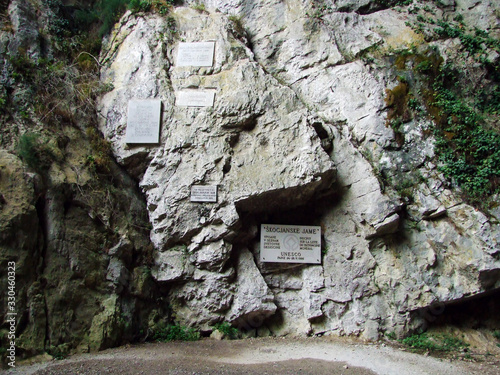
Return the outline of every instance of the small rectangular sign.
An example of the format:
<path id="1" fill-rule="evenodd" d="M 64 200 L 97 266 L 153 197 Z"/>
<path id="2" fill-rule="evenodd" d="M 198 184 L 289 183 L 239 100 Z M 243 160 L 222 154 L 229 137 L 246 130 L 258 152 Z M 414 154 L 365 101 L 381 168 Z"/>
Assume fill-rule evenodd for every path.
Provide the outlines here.
<path id="1" fill-rule="evenodd" d="M 215 42 L 193 42 L 189 43 L 181 42 L 179 45 L 177 57 L 177 63 L 176 65 L 181 67 L 186 66 L 211 67 L 213 65 L 213 61 L 215 46 Z"/>
<path id="2" fill-rule="evenodd" d="M 260 260 L 263 262 L 301 263 L 321 264 L 321 226 L 303 226 L 285 225 L 261 224 Z"/>
<path id="3" fill-rule="evenodd" d="M 217 202 L 217 185 L 195 185 L 191 187 L 191 191 L 190 202 Z"/>
<path id="4" fill-rule="evenodd" d="M 128 109 L 126 135 L 126 143 L 134 143 L 139 144 L 152 143 L 156 144 L 159 143 L 159 138 L 161 114 L 161 100 L 130 100 L 128 104 Z"/>
<path id="5" fill-rule="evenodd" d="M 176 105 L 179 106 L 208 107 L 214 106 L 215 90 L 184 90 L 176 92 Z"/>

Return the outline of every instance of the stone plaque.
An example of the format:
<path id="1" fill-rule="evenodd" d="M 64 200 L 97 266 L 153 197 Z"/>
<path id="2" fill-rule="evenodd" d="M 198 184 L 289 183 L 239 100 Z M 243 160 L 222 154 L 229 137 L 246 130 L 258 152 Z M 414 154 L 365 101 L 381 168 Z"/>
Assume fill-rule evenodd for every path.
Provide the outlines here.
<path id="1" fill-rule="evenodd" d="M 217 202 L 217 185 L 195 185 L 191 187 L 191 191 L 190 202 Z"/>
<path id="2" fill-rule="evenodd" d="M 213 65 L 213 61 L 215 45 L 215 42 L 196 42 L 188 43 L 180 42 L 179 45 L 177 59 L 177 66 L 187 66 L 210 67 Z"/>
<path id="3" fill-rule="evenodd" d="M 183 90 L 176 92 L 176 105 L 179 106 L 210 107 L 214 105 L 215 90 Z"/>
<path id="4" fill-rule="evenodd" d="M 321 264 L 321 227 L 317 226 L 303 226 L 285 225 L 263 224 L 261 226 L 260 259 L 263 262 L 303 263 Z"/>
<path id="5" fill-rule="evenodd" d="M 144 144 L 145 143 L 159 143 L 160 122 L 161 114 L 161 100 L 130 100 L 128 106 L 128 112 L 126 134 L 126 143 Z"/>

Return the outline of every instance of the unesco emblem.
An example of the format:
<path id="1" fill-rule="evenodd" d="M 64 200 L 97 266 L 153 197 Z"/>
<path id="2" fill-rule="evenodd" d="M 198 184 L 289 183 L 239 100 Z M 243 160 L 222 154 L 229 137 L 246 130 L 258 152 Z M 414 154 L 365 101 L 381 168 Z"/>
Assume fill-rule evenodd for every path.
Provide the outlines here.
<path id="1" fill-rule="evenodd" d="M 295 251 L 299 250 L 300 244 L 299 239 L 296 235 L 292 234 L 289 234 L 284 238 L 283 243 L 284 248 L 288 251 Z"/>

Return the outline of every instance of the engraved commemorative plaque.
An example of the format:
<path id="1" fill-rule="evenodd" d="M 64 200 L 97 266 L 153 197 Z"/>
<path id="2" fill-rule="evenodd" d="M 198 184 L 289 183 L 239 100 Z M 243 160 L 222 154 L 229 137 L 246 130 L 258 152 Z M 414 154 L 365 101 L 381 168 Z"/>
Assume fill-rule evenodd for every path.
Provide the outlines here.
<path id="1" fill-rule="evenodd" d="M 176 65 L 182 67 L 188 66 L 207 67 L 211 67 L 213 64 L 214 53 L 215 47 L 215 42 L 193 42 L 189 43 L 181 42 L 179 45 Z"/>
<path id="2" fill-rule="evenodd" d="M 217 202 L 217 185 L 195 185 L 191 187 L 191 191 L 190 202 Z"/>
<path id="3" fill-rule="evenodd" d="M 317 226 L 304 226 L 284 225 L 262 224 L 261 227 L 260 258 L 262 262 L 300 263 L 304 263 L 321 264 L 321 227 Z"/>
<path id="4" fill-rule="evenodd" d="M 204 107 L 210 107 L 214 105 L 215 90 L 183 90 L 176 92 L 176 106 L 181 106 Z"/>
<path id="5" fill-rule="evenodd" d="M 155 144 L 159 143 L 159 136 L 161 112 L 161 100 L 130 100 L 128 106 L 128 110 L 126 134 L 126 143 L 133 144 L 144 144 L 151 143 Z"/>

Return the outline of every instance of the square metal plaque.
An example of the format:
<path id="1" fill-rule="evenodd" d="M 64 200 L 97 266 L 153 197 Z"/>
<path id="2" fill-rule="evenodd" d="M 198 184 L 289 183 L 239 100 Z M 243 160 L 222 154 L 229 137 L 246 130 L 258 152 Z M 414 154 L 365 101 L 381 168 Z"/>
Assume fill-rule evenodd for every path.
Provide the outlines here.
<path id="1" fill-rule="evenodd" d="M 214 105 L 215 90 L 196 90 L 183 90 L 176 92 L 176 106 L 181 106 L 204 107 L 210 107 Z"/>

